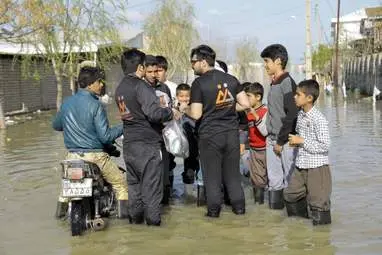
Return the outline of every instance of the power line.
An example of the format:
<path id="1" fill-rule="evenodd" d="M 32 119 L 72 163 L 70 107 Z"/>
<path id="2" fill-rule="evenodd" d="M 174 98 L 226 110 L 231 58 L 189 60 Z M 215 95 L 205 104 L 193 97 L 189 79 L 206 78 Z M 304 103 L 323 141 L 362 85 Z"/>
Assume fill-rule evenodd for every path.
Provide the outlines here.
<path id="1" fill-rule="evenodd" d="M 318 32 L 317 30 L 318 36 L 318 46 L 321 42 L 322 36 L 323 33 L 325 40 L 326 44 L 329 44 L 329 42 L 327 34 L 322 23 L 321 17 L 319 13 L 319 6 L 320 5 L 316 4 L 315 9 L 316 20 L 318 27 Z"/>
<path id="2" fill-rule="evenodd" d="M 333 16 L 334 16 L 336 12 L 334 10 L 332 3 L 331 4 L 330 0 L 326 0 L 326 2 L 328 5 L 331 11 Z"/>
<path id="3" fill-rule="evenodd" d="M 305 6 L 300 4 L 298 5 L 297 5 L 287 9 L 280 12 L 272 13 L 268 15 L 266 15 L 266 19 L 267 18 L 275 16 L 278 16 L 286 13 L 290 11 L 298 9 L 302 7 L 304 7 Z M 219 24 L 230 25 L 234 25 L 241 24 L 248 21 L 246 18 L 245 20 L 237 21 L 237 20 L 229 22 L 224 22 Z M 249 17 L 252 18 L 252 17 L 253 16 Z M 262 16 L 261 18 L 263 18 Z"/>

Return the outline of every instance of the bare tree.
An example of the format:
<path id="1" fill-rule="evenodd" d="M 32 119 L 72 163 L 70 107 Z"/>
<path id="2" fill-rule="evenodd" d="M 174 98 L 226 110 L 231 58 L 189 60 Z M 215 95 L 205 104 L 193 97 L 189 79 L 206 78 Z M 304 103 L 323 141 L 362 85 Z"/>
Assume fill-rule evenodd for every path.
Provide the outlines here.
<path id="1" fill-rule="evenodd" d="M 199 35 L 193 24 L 194 16 L 194 7 L 186 0 L 163 0 L 155 11 L 146 20 L 144 28 L 146 34 L 149 39 L 149 51 L 154 54 L 159 54 L 165 56 L 170 61 L 169 79 L 175 74 L 181 73 L 185 74 L 189 68 L 189 56 L 192 43 L 198 39 Z"/>
<path id="2" fill-rule="evenodd" d="M 259 53 L 257 47 L 257 41 L 254 39 L 251 40 L 247 38 L 247 39 L 241 41 L 237 44 L 236 49 L 236 61 L 237 63 L 236 68 L 236 72 L 239 79 L 243 81 L 246 81 L 250 79 L 249 75 L 250 71 L 250 63 L 252 62 L 259 61 L 260 59 Z"/>
<path id="3" fill-rule="evenodd" d="M 2 33 L 0 37 L 5 40 L 21 44 L 26 47 L 33 49 L 35 57 L 24 57 L 23 61 L 28 63 L 22 66 L 27 67 L 34 66 L 29 63 L 34 60 L 36 55 L 42 56 L 52 68 L 55 75 L 57 86 L 57 97 L 56 104 L 57 108 L 61 107 L 63 95 L 63 78 L 67 76 L 72 82 L 77 70 L 76 65 L 82 59 L 95 58 L 87 54 L 90 52 L 96 52 L 99 45 L 113 45 L 112 49 L 122 50 L 122 44 L 118 32 L 118 26 L 126 22 L 125 13 L 127 1 L 119 0 L 95 0 L 91 1 L 71 0 L 52 0 L 48 1 L 38 0 L 10 1 L 6 0 L 6 5 L 0 11 L 0 25 Z"/>

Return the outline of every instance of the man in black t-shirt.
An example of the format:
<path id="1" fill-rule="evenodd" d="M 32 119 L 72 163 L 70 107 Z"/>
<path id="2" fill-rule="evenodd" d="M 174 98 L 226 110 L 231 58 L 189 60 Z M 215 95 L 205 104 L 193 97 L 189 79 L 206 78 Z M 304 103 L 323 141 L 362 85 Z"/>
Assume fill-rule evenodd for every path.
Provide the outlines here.
<path id="1" fill-rule="evenodd" d="M 238 123 L 238 117 L 236 111 L 241 111 L 249 109 L 250 105 L 247 97 L 240 84 L 236 78 L 223 72 L 214 69 L 214 66 L 216 54 L 208 45 L 201 45 L 191 50 L 191 61 L 193 70 L 196 75 L 201 75 L 193 83 L 191 89 L 191 104 L 188 108 L 185 104 L 181 105 L 181 109 L 193 119 L 200 120 L 200 124 L 198 129 L 200 157 L 201 165 L 206 192 L 208 210 L 206 216 L 213 217 L 219 217 L 221 208 L 221 186 L 223 182 L 227 190 L 232 205 L 232 209 L 235 214 L 245 214 L 245 200 L 243 190 L 241 186 L 240 168 L 240 157 Z"/>

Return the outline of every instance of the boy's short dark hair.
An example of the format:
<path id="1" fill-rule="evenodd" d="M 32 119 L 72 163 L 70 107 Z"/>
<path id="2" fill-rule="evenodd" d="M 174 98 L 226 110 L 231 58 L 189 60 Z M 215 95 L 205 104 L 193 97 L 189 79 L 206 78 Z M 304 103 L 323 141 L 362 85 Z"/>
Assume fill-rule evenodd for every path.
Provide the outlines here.
<path id="1" fill-rule="evenodd" d="M 168 63 L 167 59 L 163 56 L 156 56 L 157 61 L 157 65 L 159 68 L 163 68 L 166 72 L 168 69 Z"/>
<path id="2" fill-rule="evenodd" d="M 264 90 L 263 86 L 259 83 L 257 82 L 253 82 L 255 83 L 250 83 L 244 87 L 244 91 L 247 93 L 249 93 L 255 95 L 260 95 L 261 99 L 260 100 L 264 99 L 263 98 Z"/>
<path id="3" fill-rule="evenodd" d="M 300 82 L 297 87 L 301 89 L 306 96 L 312 96 L 313 98 L 313 102 L 311 103 L 315 103 L 315 102 L 319 96 L 320 91 L 318 82 L 312 79 L 308 79 L 310 80 L 305 80 Z"/>
<path id="4" fill-rule="evenodd" d="M 142 52 L 135 48 L 133 48 L 123 52 L 121 56 L 121 67 L 125 75 L 136 72 L 139 65 L 144 65 L 145 57 L 145 53 Z"/>
<path id="5" fill-rule="evenodd" d="M 275 61 L 278 57 L 281 61 L 281 65 L 284 70 L 286 66 L 288 61 L 288 53 L 286 49 L 283 45 L 279 44 L 274 44 L 267 46 L 261 53 L 261 57 L 264 58 L 269 58 L 273 60 L 271 61 Z"/>
<path id="6" fill-rule="evenodd" d="M 245 82 L 243 83 L 242 84 L 243 89 L 245 92 L 245 88 L 251 84 L 251 82 Z"/>
<path id="7" fill-rule="evenodd" d="M 226 74 L 228 72 L 228 68 L 226 63 L 224 61 L 220 60 L 216 60 L 216 61 L 219 65 L 224 71 Z"/>
<path id="8" fill-rule="evenodd" d="M 191 91 L 191 86 L 185 83 L 182 83 L 178 85 L 176 89 L 176 94 L 178 94 L 178 92 L 183 91 Z"/>
<path id="9" fill-rule="evenodd" d="M 98 67 L 84 66 L 86 67 L 81 68 L 79 73 L 78 80 L 78 84 L 80 88 L 85 88 L 94 83 L 95 81 L 100 80 L 104 80 L 105 78 L 105 76 L 103 70 Z"/>
<path id="10" fill-rule="evenodd" d="M 152 66 L 158 66 L 158 62 L 156 57 L 152 55 L 146 55 L 145 60 L 145 67 Z"/>
<path id="11" fill-rule="evenodd" d="M 191 50 L 191 53 L 190 58 L 192 59 L 194 58 L 198 60 L 206 60 L 209 66 L 213 67 L 215 63 L 216 55 L 215 51 L 210 47 L 207 45 L 199 45 Z"/>

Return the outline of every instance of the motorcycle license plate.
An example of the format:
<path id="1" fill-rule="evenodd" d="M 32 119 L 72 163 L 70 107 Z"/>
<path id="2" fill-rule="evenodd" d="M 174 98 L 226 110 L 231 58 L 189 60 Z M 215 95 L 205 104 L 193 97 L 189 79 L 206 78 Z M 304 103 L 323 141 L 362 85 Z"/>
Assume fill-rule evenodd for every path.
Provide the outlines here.
<path id="1" fill-rule="evenodd" d="M 74 182 L 70 180 L 66 179 L 62 179 L 62 193 L 63 197 L 91 197 L 92 195 L 92 181 L 94 181 L 90 178 L 86 178 L 82 180 L 84 181 L 78 182 Z"/>

